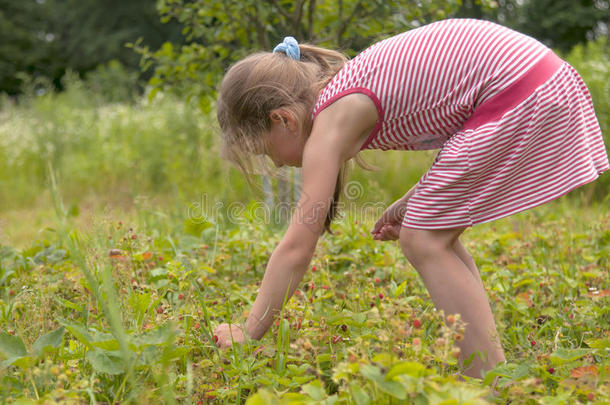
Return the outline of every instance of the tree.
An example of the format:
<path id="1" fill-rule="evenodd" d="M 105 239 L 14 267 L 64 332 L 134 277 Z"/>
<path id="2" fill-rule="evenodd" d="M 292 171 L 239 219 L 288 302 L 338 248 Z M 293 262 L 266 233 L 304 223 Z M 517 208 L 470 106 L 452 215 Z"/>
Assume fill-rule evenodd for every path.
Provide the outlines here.
<path id="1" fill-rule="evenodd" d="M 61 79 L 68 68 L 83 75 L 94 69 L 100 64 L 115 60 L 134 70 L 138 69 L 139 56 L 124 45 L 128 42 L 134 42 L 140 37 L 144 43 L 157 47 L 169 40 L 180 43 L 182 39 L 180 33 L 181 29 L 177 23 L 162 24 L 159 20 L 154 0 L 103 0 L 0 0 L 0 90 L 12 94 L 19 93 L 21 85 L 20 72 L 35 77 L 43 76 L 49 78 L 57 87 L 61 89 Z"/>
<path id="2" fill-rule="evenodd" d="M 20 85 L 19 73 L 22 72 L 31 75 L 37 73 L 39 61 L 43 61 L 47 54 L 45 44 L 45 35 L 38 35 L 36 27 L 42 25 L 42 17 L 36 11 L 37 4 L 33 1 L 27 1 L 17 2 L 9 0 L 0 0 L 0 91 L 4 91 L 14 95 L 19 91 Z"/>
<path id="3" fill-rule="evenodd" d="M 566 52 L 577 44 L 586 42 L 596 36 L 595 30 L 601 24 L 605 25 L 607 30 L 610 23 L 610 1 L 606 0 L 529 0 L 519 9 L 517 25 L 518 29 L 544 42 L 551 47 Z"/>
<path id="4" fill-rule="evenodd" d="M 233 62 L 256 50 L 269 50 L 286 36 L 291 35 L 299 40 L 342 50 L 352 55 L 378 40 L 417 26 L 450 16 L 457 11 L 461 2 L 457 0 L 280 0 L 260 1 L 256 0 L 159 0 L 159 11 L 164 22 L 175 20 L 184 26 L 186 43 L 178 48 L 168 42 L 155 51 L 142 44 L 135 44 L 142 57 L 143 69 L 154 68 L 154 74 L 150 83 L 156 91 L 163 90 L 198 98 L 203 109 L 209 109 L 215 96 L 216 87 L 225 69 Z M 482 0 L 483 7 L 488 8 L 494 3 L 490 0 Z"/>
<path id="5" fill-rule="evenodd" d="M 478 0 L 464 0 L 455 16 L 487 19 L 498 22 L 538 39 L 553 48 L 566 52 L 578 44 L 582 44 L 608 31 L 610 20 L 610 1 L 606 0 L 497 0 L 495 8 L 484 7 Z"/>

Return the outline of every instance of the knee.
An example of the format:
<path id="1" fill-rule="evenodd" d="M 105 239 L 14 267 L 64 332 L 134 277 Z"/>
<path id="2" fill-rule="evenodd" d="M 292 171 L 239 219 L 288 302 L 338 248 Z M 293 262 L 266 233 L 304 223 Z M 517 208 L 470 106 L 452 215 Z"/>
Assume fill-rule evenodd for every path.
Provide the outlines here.
<path id="1" fill-rule="evenodd" d="M 457 237 L 458 233 L 445 230 L 430 230 L 402 227 L 400 233 L 399 237 L 401 248 L 406 258 L 416 269 L 421 262 L 437 257 L 451 248 L 454 241 Z"/>

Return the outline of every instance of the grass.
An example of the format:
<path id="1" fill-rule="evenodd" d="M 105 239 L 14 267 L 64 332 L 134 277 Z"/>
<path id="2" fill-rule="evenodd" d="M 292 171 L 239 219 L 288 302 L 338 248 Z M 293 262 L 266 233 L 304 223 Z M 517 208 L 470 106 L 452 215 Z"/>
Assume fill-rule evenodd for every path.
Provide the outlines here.
<path id="1" fill-rule="evenodd" d="M 0 397 L 3 403 L 20 399 L 68 403 L 306 403 L 436 403 L 451 399 L 471 403 L 602 403 L 610 400 L 608 349 L 608 294 L 609 215 L 604 205 L 580 206 L 572 199 L 564 199 L 509 218 L 471 228 L 463 238 L 478 263 L 491 302 L 508 362 L 491 371 L 484 380 L 458 381 L 454 342 L 463 333 L 459 320 L 446 326 L 432 305 L 420 280 L 402 255 L 396 243 L 375 242 L 366 234 L 372 224 L 369 217 L 350 217 L 336 224 L 337 235 L 322 237 L 311 267 L 295 296 L 286 305 L 283 315 L 262 340 L 224 351 L 217 349 L 209 334 L 221 322 L 244 322 L 271 252 L 282 235 L 281 230 L 244 217 L 242 226 L 189 228 L 182 220 L 150 215 L 143 209 L 97 214 L 88 218 L 88 227 L 80 226 L 87 212 L 71 217 L 56 192 L 54 223 L 21 249 L 0 247 L 0 352 L 5 359 L 0 374 Z M 498 396 L 491 395 L 490 382 L 499 375 Z"/>

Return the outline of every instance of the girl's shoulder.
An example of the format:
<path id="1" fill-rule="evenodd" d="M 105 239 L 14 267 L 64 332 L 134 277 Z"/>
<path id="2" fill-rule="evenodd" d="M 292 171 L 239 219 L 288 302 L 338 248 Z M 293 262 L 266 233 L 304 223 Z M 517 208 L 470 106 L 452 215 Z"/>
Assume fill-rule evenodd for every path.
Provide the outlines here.
<path id="1" fill-rule="evenodd" d="M 372 132 L 376 129 L 380 121 L 377 107 L 371 98 L 362 93 L 354 92 L 345 95 L 334 102 L 318 114 L 313 124 L 312 131 L 312 135 L 326 138 L 329 142 L 328 145 L 334 145 L 341 148 L 344 156 L 345 160 L 355 157 Z"/>

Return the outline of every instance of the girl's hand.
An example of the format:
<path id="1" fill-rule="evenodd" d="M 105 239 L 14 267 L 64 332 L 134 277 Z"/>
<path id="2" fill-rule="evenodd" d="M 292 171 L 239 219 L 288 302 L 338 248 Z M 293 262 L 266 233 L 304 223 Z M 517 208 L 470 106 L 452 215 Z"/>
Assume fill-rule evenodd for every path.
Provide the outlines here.
<path id="1" fill-rule="evenodd" d="M 374 239 L 383 241 L 388 240 L 397 240 L 399 237 L 402 221 L 406 212 L 408 197 L 410 197 L 410 193 L 406 193 L 408 194 L 396 201 L 386 209 L 371 231 Z"/>
<path id="2" fill-rule="evenodd" d="M 245 342 L 246 338 L 240 326 L 232 324 L 223 323 L 217 327 L 214 331 L 214 338 L 219 348 L 226 348 L 231 347 L 233 343 L 241 344 Z"/>

